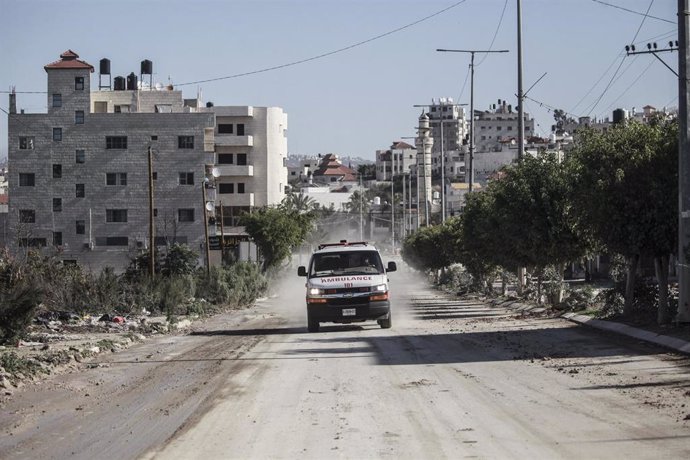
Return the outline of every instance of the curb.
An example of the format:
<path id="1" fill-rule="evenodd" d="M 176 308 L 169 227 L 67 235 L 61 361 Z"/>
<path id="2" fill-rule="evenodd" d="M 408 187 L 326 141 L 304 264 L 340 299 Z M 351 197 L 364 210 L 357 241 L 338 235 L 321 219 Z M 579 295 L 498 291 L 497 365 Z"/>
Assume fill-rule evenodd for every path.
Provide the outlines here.
<path id="1" fill-rule="evenodd" d="M 639 340 L 655 344 L 674 351 L 685 354 L 690 354 L 690 342 L 677 338 L 655 333 L 616 322 L 600 320 L 584 315 L 569 312 L 561 315 L 559 317 L 578 324 L 631 337 Z M 515 300 L 492 299 L 488 303 L 495 307 L 506 308 L 522 312 L 541 313 L 547 309 Z"/>
<path id="2" fill-rule="evenodd" d="M 573 313 L 566 313 L 560 316 L 572 322 L 624 335 L 648 342 L 686 354 L 690 354 L 690 342 L 680 339 L 636 328 L 623 324 L 614 322 L 598 320 L 584 315 L 580 315 Z"/>

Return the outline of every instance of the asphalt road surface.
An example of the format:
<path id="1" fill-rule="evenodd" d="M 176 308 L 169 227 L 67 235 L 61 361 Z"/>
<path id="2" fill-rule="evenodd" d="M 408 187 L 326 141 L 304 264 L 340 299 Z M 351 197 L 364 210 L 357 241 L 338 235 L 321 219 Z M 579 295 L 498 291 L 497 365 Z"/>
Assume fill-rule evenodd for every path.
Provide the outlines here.
<path id="1" fill-rule="evenodd" d="M 424 287 L 421 276 L 403 269 L 390 275 L 393 294 L 393 328 L 385 331 L 373 323 L 322 326 L 321 333 L 306 333 L 303 279 L 289 275 L 272 297 L 247 310 L 220 315 L 195 326 L 192 334 L 160 337 L 85 365 L 82 370 L 27 387 L 0 408 L 0 458 L 148 459 L 381 458 L 409 459 L 476 458 L 655 458 L 690 458 L 690 360 L 641 343 L 593 331 L 557 318 L 522 317 L 511 311 L 488 307 L 476 301 L 461 301 Z"/>

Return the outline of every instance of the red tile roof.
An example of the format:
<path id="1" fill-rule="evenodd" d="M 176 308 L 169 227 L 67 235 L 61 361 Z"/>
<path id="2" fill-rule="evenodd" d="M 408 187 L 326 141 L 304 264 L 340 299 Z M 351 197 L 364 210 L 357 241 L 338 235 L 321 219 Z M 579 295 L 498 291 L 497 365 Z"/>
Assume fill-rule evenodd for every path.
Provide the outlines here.
<path id="1" fill-rule="evenodd" d="M 416 148 L 411 145 L 403 141 L 395 141 L 390 148 L 398 150 L 412 149 Z"/>
<path id="2" fill-rule="evenodd" d="M 335 154 L 327 154 L 322 159 L 316 171 L 315 170 L 313 176 L 342 176 L 343 181 L 356 181 L 356 172 L 340 163 Z"/>
<path id="3" fill-rule="evenodd" d="M 52 69 L 88 69 L 92 72 L 94 71 L 94 67 L 84 61 L 78 59 L 79 55 L 71 50 L 67 50 L 60 55 L 60 60 L 46 65 L 44 68 L 45 70 Z"/>

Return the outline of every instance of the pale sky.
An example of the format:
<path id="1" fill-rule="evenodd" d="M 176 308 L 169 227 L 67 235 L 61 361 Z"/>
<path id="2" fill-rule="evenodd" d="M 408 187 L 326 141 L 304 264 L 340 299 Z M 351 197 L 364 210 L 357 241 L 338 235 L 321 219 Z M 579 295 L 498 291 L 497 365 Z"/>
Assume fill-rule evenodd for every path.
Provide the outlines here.
<path id="1" fill-rule="evenodd" d="M 0 35 L 0 157 L 7 157 L 7 90 L 16 86 L 18 108 L 30 113 L 46 112 L 46 95 L 21 92 L 46 92 L 46 75 L 43 66 L 58 59 L 63 50 L 72 49 L 93 66 L 92 87 L 98 86 L 98 60 L 109 57 L 113 76 L 139 72 L 141 59 L 153 61 L 154 82 L 172 83 L 190 99 L 201 89 L 204 100 L 219 105 L 279 106 L 288 113 L 288 153 L 310 155 L 330 152 L 373 159 L 376 150 L 388 148 L 393 141 L 412 135 L 421 109 L 412 106 L 430 103 L 432 98 L 451 97 L 462 104 L 470 102 L 469 55 L 436 52 L 437 48 L 470 49 L 509 49 L 509 53 L 475 57 L 475 109 L 486 109 L 500 98 L 517 105 L 517 0 L 192 0 L 0 0 L 2 23 Z M 539 135 L 548 136 L 554 119 L 547 107 L 561 108 L 574 115 L 609 117 L 615 108 L 677 106 L 678 78 L 652 55 L 625 56 L 624 46 L 634 42 L 640 50 L 651 40 L 666 48 L 669 40 L 677 40 L 677 0 L 522 0 L 524 90 L 547 73 L 529 92 L 525 109 L 537 119 Z M 249 75 L 201 83 L 196 82 L 258 71 L 303 60 L 307 62 Z M 659 53 L 669 66 L 677 70 L 678 52 Z"/>

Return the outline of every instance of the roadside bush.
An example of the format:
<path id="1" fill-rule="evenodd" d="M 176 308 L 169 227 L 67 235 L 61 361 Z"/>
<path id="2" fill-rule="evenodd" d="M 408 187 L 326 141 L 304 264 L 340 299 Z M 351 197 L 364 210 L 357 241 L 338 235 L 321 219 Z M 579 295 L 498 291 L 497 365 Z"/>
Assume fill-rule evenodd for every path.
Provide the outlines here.
<path id="1" fill-rule="evenodd" d="M 612 288 L 601 291 L 595 298 L 593 302 L 599 306 L 597 317 L 603 319 L 607 319 L 620 316 L 623 312 L 624 298 L 619 289 L 615 288 Z"/>
<path id="2" fill-rule="evenodd" d="M 190 296 L 190 284 L 188 280 L 183 277 L 175 277 L 171 278 L 165 278 L 156 286 L 160 293 L 160 303 L 159 307 L 161 311 L 165 313 L 169 321 L 173 321 L 175 316 L 186 313 L 186 309 L 185 305 Z"/>
<path id="3" fill-rule="evenodd" d="M 231 289 L 225 279 L 225 273 L 223 268 L 217 267 L 211 267 L 210 271 L 207 273 L 205 269 L 198 269 L 196 279 L 196 292 L 195 297 L 204 299 L 213 304 L 224 304 L 228 302 L 231 294 Z"/>
<path id="4" fill-rule="evenodd" d="M 245 306 L 251 303 L 267 291 L 268 284 L 268 280 L 262 273 L 260 267 L 256 264 L 249 262 L 239 262 L 231 266 L 225 268 L 225 280 L 230 289 L 230 299 L 231 303 L 237 306 Z"/>
<path id="5" fill-rule="evenodd" d="M 33 276 L 25 264 L 21 264 L 5 251 L 0 254 L 0 343 L 11 343 L 20 338 L 24 334 L 44 296 L 44 288 L 38 277 Z"/>
<path id="6" fill-rule="evenodd" d="M 571 311 L 580 311 L 588 309 L 595 301 L 594 289 L 590 286 L 586 285 L 580 288 L 568 289 L 562 303 L 560 304 L 559 308 Z"/>

